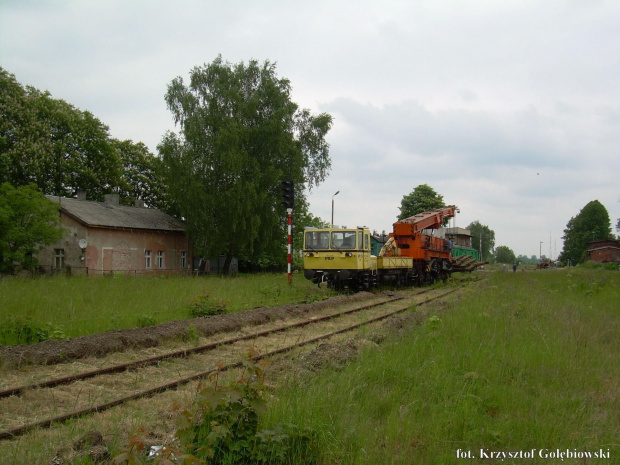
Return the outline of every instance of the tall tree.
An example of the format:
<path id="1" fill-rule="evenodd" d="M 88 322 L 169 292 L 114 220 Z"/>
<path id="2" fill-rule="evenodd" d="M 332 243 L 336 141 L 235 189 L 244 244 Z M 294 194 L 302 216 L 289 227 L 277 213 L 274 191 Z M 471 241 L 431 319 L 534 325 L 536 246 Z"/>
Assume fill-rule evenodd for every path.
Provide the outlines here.
<path id="1" fill-rule="evenodd" d="M 495 233 L 487 226 L 482 224 L 477 220 L 470 224 L 467 228 L 470 232 L 472 236 L 472 246 L 480 250 L 481 254 L 480 261 L 487 261 L 492 257 L 495 243 Z"/>
<path id="2" fill-rule="evenodd" d="M 421 184 L 414 188 L 414 189 L 411 193 L 404 196 L 401 201 L 400 212 L 398 216 L 398 221 L 425 211 L 437 209 L 445 206 L 443 196 L 437 193 L 433 188 L 426 184 Z"/>
<path id="3" fill-rule="evenodd" d="M 507 264 L 512 263 L 516 263 L 516 259 L 514 251 L 507 246 L 498 246 L 495 250 L 494 254 L 495 262 L 498 263 L 502 263 Z"/>
<path id="4" fill-rule="evenodd" d="M 62 237 L 63 231 L 60 225 L 58 206 L 43 196 L 34 185 L 23 186 L 15 188 L 8 183 L 3 183 L 0 187 L 0 272 L 13 272 L 17 266 L 27 269 L 31 269 L 36 266 L 35 254 L 45 246 L 54 243 Z"/>
<path id="5" fill-rule="evenodd" d="M 166 191 L 163 181 L 161 159 L 154 156 L 143 143 L 135 143 L 130 140 L 121 141 L 111 138 L 111 143 L 120 156 L 121 165 L 123 169 L 119 189 L 120 200 L 122 204 L 133 205 L 137 199 L 142 201 L 148 206 L 166 210 Z"/>
<path id="6" fill-rule="evenodd" d="M 570 259 L 572 263 L 583 263 L 587 257 L 587 243 L 596 240 L 607 239 L 611 233 L 611 224 L 609 215 L 607 210 L 597 199 L 584 206 L 577 216 L 570 219 L 564 232 L 563 238 L 564 242 L 563 250 L 559 257 L 561 261 L 566 262 Z"/>
<path id="7" fill-rule="evenodd" d="M 225 254 L 228 262 L 234 257 L 257 262 L 272 244 L 281 242 L 284 230 L 284 208 L 281 204 L 281 181 L 288 178 L 296 182 L 296 195 L 301 200 L 304 186 L 311 188 L 324 180 L 331 165 L 328 146 L 325 137 L 333 122 L 329 114 L 312 115 L 308 110 L 301 110 L 291 99 L 290 81 L 277 77 L 275 65 L 267 61 L 261 65 L 257 61 L 235 64 L 224 62 L 220 56 L 211 63 L 192 69 L 188 85 L 179 76 L 168 85 L 166 101 L 180 130 L 178 134 L 168 132 L 158 147 L 167 172 L 166 182 L 175 203 L 171 206 L 186 219 L 188 230 L 198 253 L 210 256 Z"/>
<path id="8" fill-rule="evenodd" d="M 138 197 L 150 205 L 157 205 L 161 201 L 154 199 L 163 195 L 157 167 L 158 162 L 143 144 L 126 141 L 121 142 L 110 138 L 108 127 L 88 111 L 81 111 L 63 100 L 52 98 L 49 92 L 42 92 L 30 86 L 24 87 L 10 74 L 0 67 L 0 183 L 8 182 L 15 186 L 23 186 L 33 182 L 44 194 L 72 197 L 80 190 L 86 191 L 88 198 L 101 201 L 105 193 L 118 192 L 121 196 L 121 201 L 128 204 Z"/>

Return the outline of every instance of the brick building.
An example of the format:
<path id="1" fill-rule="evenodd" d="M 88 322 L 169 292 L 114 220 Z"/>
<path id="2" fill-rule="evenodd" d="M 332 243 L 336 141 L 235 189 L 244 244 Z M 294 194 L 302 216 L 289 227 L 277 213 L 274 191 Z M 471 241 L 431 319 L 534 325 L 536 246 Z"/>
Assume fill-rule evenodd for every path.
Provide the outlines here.
<path id="1" fill-rule="evenodd" d="M 443 238 L 444 237 L 452 241 L 454 245 L 459 246 L 472 248 L 472 236 L 469 230 L 464 228 L 454 227 L 452 228 L 439 228 Z"/>
<path id="2" fill-rule="evenodd" d="M 599 240 L 588 243 L 587 254 L 588 260 L 601 263 L 614 262 L 620 263 L 620 240 L 606 239 L 604 240 Z"/>
<path id="3" fill-rule="evenodd" d="M 160 273 L 176 273 L 190 270 L 192 261 L 190 245 L 185 233 L 185 227 L 183 223 L 158 210 L 145 207 L 139 204 L 133 207 L 120 205 L 118 194 L 105 195 L 105 202 L 86 201 L 84 194 L 78 198 L 46 197 L 60 205 L 61 222 L 68 232 L 60 241 L 43 249 L 38 255 L 40 265 L 45 269 L 59 270 L 68 268 L 77 273 L 98 274 L 122 271 L 139 274 Z"/>

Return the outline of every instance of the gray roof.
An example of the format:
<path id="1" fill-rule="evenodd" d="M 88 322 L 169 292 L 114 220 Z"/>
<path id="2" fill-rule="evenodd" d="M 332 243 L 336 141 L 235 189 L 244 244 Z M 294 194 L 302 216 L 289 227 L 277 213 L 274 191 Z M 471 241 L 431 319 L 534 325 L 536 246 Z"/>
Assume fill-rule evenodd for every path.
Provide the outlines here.
<path id="1" fill-rule="evenodd" d="M 158 210 L 150 208 L 125 206 L 112 203 L 90 201 L 71 198 L 67 198 L 47 195 L 47 198 L 57 203 L 60 201 L 61 211 L 87 226 L 94 227 L 120 228 L 167 231 L 185 231 L 185 227 L 182 222 Z"/>

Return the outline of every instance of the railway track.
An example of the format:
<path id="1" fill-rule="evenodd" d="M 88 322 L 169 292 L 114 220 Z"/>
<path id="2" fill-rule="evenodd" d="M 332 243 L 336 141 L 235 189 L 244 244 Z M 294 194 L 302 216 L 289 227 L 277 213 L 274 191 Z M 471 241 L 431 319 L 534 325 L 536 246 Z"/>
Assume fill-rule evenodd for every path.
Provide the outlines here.
<path id="1" fill-rule="evenodd" d="M 269 357 L 324 340 L 388 318 L 409 309 L 413 304 L 421 305 L 446 296 L 457 290 L 443 291 L 428 297 L 421 296 L 435 291 L 427 289 L 410 296 L 398 296 L 324 315 L 317 316 L 255 332 L 212 342 L 191 348 L 173 351 L 107 367 L 23 384 L 0 391 L 0 440 L 12 439 L 38 428 L 43 428 L 75 418 L 100 412 L 136 399 L 148 397 L 179 387 L 192 381 L 204 378 L 214 372 L 227 370 L 240 366 L 241 354 L 252 348 L 260 354 L 252 358 L 257 360 Z M 175 378 L 164 383 L 151 381 L 154 371 L 166 371 L 164 378 Z M 32 405 L 28 416 L 23 415 L 24 404 Z M 313 334 L 309 336 L 308 326 L 313 326 Z"/>

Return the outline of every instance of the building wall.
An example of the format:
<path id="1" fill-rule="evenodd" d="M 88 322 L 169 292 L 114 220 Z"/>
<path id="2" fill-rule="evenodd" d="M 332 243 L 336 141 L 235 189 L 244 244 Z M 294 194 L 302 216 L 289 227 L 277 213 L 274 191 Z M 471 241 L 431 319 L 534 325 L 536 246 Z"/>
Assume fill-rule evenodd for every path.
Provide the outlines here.
<path id="1" fill-rule="evenodd" d="M 610 241 L 601 241 L 591 244 L 588 250 L 588 259 L 595 262 L 620 262 L 620 242 L 618 241 L 608 240 Z"/>
<path id="2" fill-rule="evenodd" d="M 38 256 L 40 265 L 46 269 L 57 268 L 58 251 L 62 249 L 64 256 L 64 267 L 70 266 L 73 272 L 79 273 L 98 274 L 114 271 L 122 271 L 139 273 L 176 272 L 191 269 L 192 259 L 188 241 L 183 232 L 175 232 L 87 227 L 62 213 L 61 220 L 67 230 L 67 234 L 59 241 L 41 251 Z M 151 251 L 150 268 L 146 267 L 145 251 Z M 185 269 L 181 268 L 181 254 L 184 250 L 186 257 Z M 83 251 L 78 243 L 82 239 L 87 240 L 87 246 Z M 162 252 L 163 262 L 162 267 L 158 262 L 158 252 Z"/>

